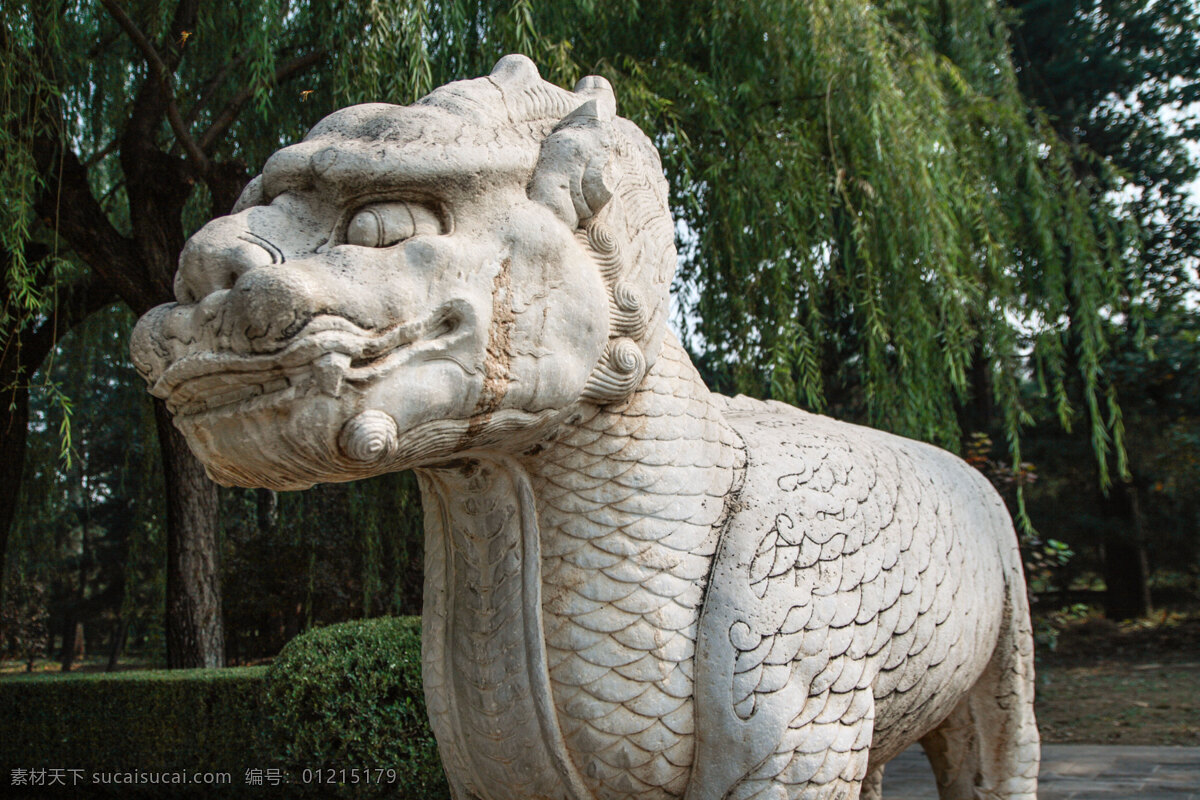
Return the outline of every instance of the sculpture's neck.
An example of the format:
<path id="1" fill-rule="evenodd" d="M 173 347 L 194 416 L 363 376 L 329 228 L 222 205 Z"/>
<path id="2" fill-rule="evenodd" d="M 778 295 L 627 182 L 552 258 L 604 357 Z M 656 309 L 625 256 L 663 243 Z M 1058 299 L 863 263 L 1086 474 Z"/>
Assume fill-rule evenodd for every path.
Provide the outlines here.
<path id="1" fill-rule="evenodd" d="M 419 472 L 426 513 L 426 547 L 423 625 L 423 676 L 429 714 L 447 772 L 459 781 L 456 797 L 501 800 L 519 797 L 550 800 L 585 800 L 586 794 L 566 754 L 549 686 L 541 615 L 540 548 L 536 506 L 527 473 L 518 462 L 498 454 L 479 453 L 455 466 Z"/>
<path id="2" fill-rule="evenodd" d="M 596 411 L 574 422 L 536 454 L 516 458 L 480 453 L 452 468 L 425 471 L 421 477 L 426 506 L 425 678 L 430 714 L 445 757 L 460 762 L 449 773 L 468 776 L 462 793 L 492 800 L 504 797 L 603 797 L 606 785 L 624 772 L 659 798 L 682 795 L 691 761 L 691 662 L 704 586 L 737 467 L 736 441 L 678 343 L 670 340 L 640 390 L 625 404 Z M 676 730 L 645 724 L 640 719 L 673 719 Z"/>

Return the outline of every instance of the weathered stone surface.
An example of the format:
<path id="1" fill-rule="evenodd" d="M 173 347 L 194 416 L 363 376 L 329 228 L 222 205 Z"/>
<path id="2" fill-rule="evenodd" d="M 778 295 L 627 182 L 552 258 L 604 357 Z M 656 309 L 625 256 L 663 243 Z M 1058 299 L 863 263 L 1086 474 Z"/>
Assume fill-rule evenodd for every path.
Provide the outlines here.
<path id="1" fill-rule="evenodd" d="M 424 674 L 431 720 L 457 798 L 637 798 L 878 798 L 882 765 L 917 739 L 926 745 L 946 798 L 1035 798 L 1038 763 L 1029 620 L 1015 535 L 999 498 L 975 470 L 936 448 L 770 403 L 711 394 L 665 326 L 674 262 L 673 227 L 658 155 L 642 131 L 618 116 L 608 82 L 587 77 L 571 93 L 545 83 L 527 59 L 510 55 L 488 77 L 444 86 L 413 106 L 363 105 L 339 111 L 271 158 L 231 215 L 209 223 L 186 246 L 176 283 L 177 301 L 146 314 L 133 334 L 134 361 L 216 481 L 289 490 L 411 467 L 418 471 L 426 510 Z"/>

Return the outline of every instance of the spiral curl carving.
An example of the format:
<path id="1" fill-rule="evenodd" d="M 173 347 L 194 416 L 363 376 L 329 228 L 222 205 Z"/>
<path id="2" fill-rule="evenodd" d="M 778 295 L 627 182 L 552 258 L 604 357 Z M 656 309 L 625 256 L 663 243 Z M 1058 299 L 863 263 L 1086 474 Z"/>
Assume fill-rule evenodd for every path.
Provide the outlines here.
<path id="1" fill-rule="evenodd" d="M 612 289 L 614 302 L 619 310 L 627 312 L 640 312 L 644 304 L 640 291 L 631 283 L 627 281 L 618 281 Z"/>
<path id="2" fill-rule="evenodd" d="M 339 436 L 339 447 L 346 457 L 360 463 L 376 463 L 394 452 L 398 442 L 398 428 L 395 419 L 385 412 L 374 410 L 367 410 L 350 419 L 343 427 Z"/>
<path id="3" fill-rule="evenodd" d="M 619 281 L 611 289 L 610 317 L 613 332 L 620 336 L 639 339 L 645 334 L 648 316 L 641 291 L 629 281 Z"/>
<path id="4" fill-rule="evenodd" d="M 594 223 L 588 227 L 588 241 L 592 248 L 598 253 L 603 255 L 615 253 L 618 246 L 614 235 L 611 229 L 606 225 L 599 223 Z"/>
<path id="5" fill-rule="evenodd" d="M 641 348 L 634 340 L 627 338 L 619 338 L 610 341 L 604 356 L 590 377 L 582 395 L 583 399 L 600 403 L 614 402 L 623 399 L 635 390 L 645 376 L 647 366 L 645 356 Z"/>
<path id="6" fill-rule="evenodd" d="M 644 366 L 645 361 L 643 352 L 637 344 L 627 337 L 612 341 L 609 348 L 609 362 L 617 374 L 629 375 L 638 373 L 640 368 Z"/>

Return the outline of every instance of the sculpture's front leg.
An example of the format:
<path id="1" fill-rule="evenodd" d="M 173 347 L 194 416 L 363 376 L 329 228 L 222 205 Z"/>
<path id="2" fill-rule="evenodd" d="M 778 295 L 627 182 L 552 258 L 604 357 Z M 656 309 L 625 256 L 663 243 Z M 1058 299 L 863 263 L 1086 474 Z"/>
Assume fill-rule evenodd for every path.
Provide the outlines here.
<path id="1" fill-rule="evenodd" d="M 735 787 L 727 796 L 729 800 L 836 800 L 859 798 L 861 789 L 868 774 L 869 748 L 872 735 L 874 702 L 869 687 L 840 695 L 830 692 L 808 699 L 803 714 L 795 718 L 785 731 L 775 752 Z"/>

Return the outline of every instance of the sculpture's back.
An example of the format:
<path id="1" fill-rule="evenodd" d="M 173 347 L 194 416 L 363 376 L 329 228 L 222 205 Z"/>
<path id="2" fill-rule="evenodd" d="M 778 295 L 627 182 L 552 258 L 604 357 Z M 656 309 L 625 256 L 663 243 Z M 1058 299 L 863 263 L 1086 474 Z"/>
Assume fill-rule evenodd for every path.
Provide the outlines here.
<path id="1" fill-rule="evenodd" d="M 186 247 L 176 284 L 177 303 L 153 310 L 134 331 L 133 358 L 216 480 L 287 489 L 415 467 L 426 507 L 424 674 L 431 719 L 451 784 L 459 798 L 827 798 L 877 795 L 882 763 L 919 738 L 932 757 L 946 798 L 1034 798 L 1037 764 L 1029 625 L 1015 537 L 999 499 L 973 469 L 934 448 L 772 404 L 712 396 L 665 325 L 674 263 L 673 230 L 657 155 L 637 127 L 618 117 L 608 83 L 588 77 L 571 93 L 542 82 L 528 59 L 508 56 L 489 77 L 442 87 L 414 107 L 357 106 L 327 117 L 302 143 L 274 155 L 231 215 L 208 224 Z"/>

